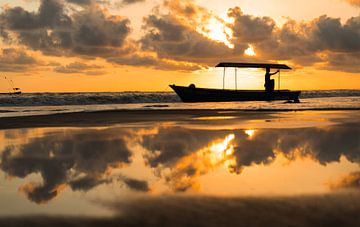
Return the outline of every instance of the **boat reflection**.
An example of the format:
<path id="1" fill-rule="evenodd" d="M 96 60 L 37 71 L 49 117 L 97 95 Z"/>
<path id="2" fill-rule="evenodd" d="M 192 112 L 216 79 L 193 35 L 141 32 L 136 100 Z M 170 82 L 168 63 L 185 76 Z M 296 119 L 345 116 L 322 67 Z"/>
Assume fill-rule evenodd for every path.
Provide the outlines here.
<path id="1" fill-rule="evenodd" d="M 343 123 L 325 127 L 261 129 L 212 130 L 208 129 L 195 129 L 184 126 L 163 125 L 138 127 L 125 127 L 115 126 L 107 128 L 86 128 L 82 129 L 64 128 L 44 129 L 40 132 L 34 133 L 35 129 L 3 131 L 4 135 L 1 141 L 1 171 L 10 178 L 24 178 L 25 183 L 18 188 L 31 201 L 37 203 L 49 202 L 67 188 L 75 191 L 88 192 L 101 185 L 111 185 L 115 182 L 125 186 L 122 190 L 136 191 L 142 193 L 187 192 L 194 193 L 231 195 L 265 193 L 285 194 L 294 193 L 323 193 L 334 189 L 353 188 L 359 189 L 360 174 L 359 170 L 360 158 L 360 123 Z M 40 175 L 35 182 L 27 179 L 34 174 Z"/>

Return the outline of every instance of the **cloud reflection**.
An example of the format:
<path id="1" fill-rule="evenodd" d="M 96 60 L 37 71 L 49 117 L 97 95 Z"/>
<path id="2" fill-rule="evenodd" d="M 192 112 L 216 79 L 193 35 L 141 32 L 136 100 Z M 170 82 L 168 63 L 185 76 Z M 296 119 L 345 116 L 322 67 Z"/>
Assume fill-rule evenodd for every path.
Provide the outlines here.
<path id="1" fill-rule="evenodd" d="M 356 171 L 358 172 L 352 172 L 347 175 L 343 176 L 340 178 L 339 178 L 337 182 L 331 182 L 329 187 L 335 190 L 344 189 L 355 189 L 360 190 L 360 171 Z"/>
<path id="2" fill-rule="evenodd" d="M 53 198 L 68 184 L 74 190 L 86 191 L 100 184 L 109 183 L 111 180 L 107 178 L 106 174 L 109 168 L 122 166 L 130 163 L 131 152 L 127 146 L 125 139 L 127 135 L 126 131 L 121 132 L 121 137 L 117 136 L 117 132 L 109 130 L 84 130 L 81 131 L 47 134 L 42 137 L 31 139 L 28 143 L 18 146 L 7 146 L 1 155 L 1 159 L 0 168 L 8 175 L 23 178 L 31 174 L 38 173 L 42 176 L 42 183 L 37 183 L 31 182 L 22 186 L 20 190 L 25 193 L 30 200 L 37 203 L 41 203 L 46 202 Z"/>
<path id="3" fill-rule="evenodd" d="M 340 162 L 341 156 L 351 162 L 360 164 L 360 123 L 334 125 L 321 128 L 260 129 L 215 130 L 193 129 L 185 127 L 175 126 L 148 128 L 147 134 L 141 133 L 141 129 L 123 129 L 119 128 L 101 129 L 64 130 L 29 139 L 22 145 L 8 145 L 1 153 L 0 169 L 9 176 L 24 178 L 32 174 L 40 174 L 42 182 L 28 182 L 19 189 L 26 194 L 29 200 L 38 203 L 44 203 L 56 197 L 64 188 L 68 187 L 75 191 L 88 191 L 101 184 L 109 184 L 115 180 L 120 182 L 129 189 L 141 192 L 147 192 L 153 190 L 146 180 L 135 179 L 124 175 L 112 175 L 112 170 L 121 168 L 132 164 L 132 156 L 136 149 L 130 150 L 130 142 L 132 147 L 139 145 L 146 150 L 142 153 L 146 168 L 150 168 L 152 173 L 171 190 L 177 192 L 181 191 L 196 190 L 200 188 L 199 178 L 220 167 L 224 168 L 230 173 L 241 174 L 246 168 L 257 165 L 269 165 L 280 155 L 290 160 L 307 157 L 322 165 L 326 165 L 333 162 Z M 330 186 L 334 188 L 359 188 L 359 173 L 352 173 Z M 26 136 L 20 133 L 12 135 Z"/>
<path id="4" fill-rule="evenodd" d="M 144 136 L 142 145 L 150 151 L 146 157 L 150 166 L 156 168 L 156 172 L 161 176 L 165 177 L 166 180 L 175 191 L 185 191 L 189 189 L 195 189 L 199 187 L 197 179 L 199 176 L 204 175 L 216 167 L 223 164 L 227 168 L 229 172 L 238 174 L 242 172 L 244 168 L 260 164 L 266 165 L 272 163 L 279 154 L 283 155 L 290 160 L 294 160 L 300 157 L 309 157 L 322 165 L 326 165 L 332 162 L 339 162 L 342 156 L 351 162 L 360 163 L 360 123 L 351 123 L 331 126 L 324 128 L 267 129 L 254 131 L 244 130 L 237 130 L 233 131 L 221 130 L 217 131 L 213 130 L 199 130 L 176 127 L 174 128 L 161 128 L 156 134 Z M 224 149 L 220 149 L 219 153 L 221 158 L 212 163 L 212 149 L 225 141 L 230 132 L 234 137 Z M 231 151 L 226 152 L 231 145 Z M 222 155 L 227 153 L 230 155 Z"/>

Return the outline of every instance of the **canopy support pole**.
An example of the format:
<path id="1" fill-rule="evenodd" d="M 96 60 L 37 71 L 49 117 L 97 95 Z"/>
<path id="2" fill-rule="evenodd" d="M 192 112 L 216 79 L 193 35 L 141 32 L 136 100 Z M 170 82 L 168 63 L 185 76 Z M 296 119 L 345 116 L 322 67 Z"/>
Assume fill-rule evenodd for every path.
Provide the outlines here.
<path id="1" fill-rule="evenodd" d="M 225 89 L 225 73 L 226 67 L 224 67 L 223 76 L 223 89 Z"/>
<path id="2" fill-rule="evenodd" d="M 281 70 L 279 70 L 278 83 L 278 91 L 280 91 L 280 80 L 281 74 L 280 76 Z"/>
<path id="3" fill-rule="evenodd" d="M 237 90 L 237 69 L 235 66 L 235 90 Z"/>

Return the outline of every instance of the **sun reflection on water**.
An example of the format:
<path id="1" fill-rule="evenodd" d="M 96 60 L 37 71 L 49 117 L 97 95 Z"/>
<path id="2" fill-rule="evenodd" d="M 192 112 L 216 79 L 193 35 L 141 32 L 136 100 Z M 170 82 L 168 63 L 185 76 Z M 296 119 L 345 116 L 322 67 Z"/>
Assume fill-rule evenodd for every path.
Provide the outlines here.
<path id="1" fill-rule="evenodd" d="M 246 132 L 244 133 L 248 135 L 250 139 L 253 137 L 256 131 L 251 129 L 243 131 Z"/>

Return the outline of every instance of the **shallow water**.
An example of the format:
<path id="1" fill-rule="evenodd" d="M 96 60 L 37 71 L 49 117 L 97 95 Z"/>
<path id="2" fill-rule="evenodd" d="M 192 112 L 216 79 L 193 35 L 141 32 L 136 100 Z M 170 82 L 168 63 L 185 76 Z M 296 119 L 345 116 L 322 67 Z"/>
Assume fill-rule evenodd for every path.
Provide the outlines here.
<path id="1" fill-rule="evenodd" d="M 11 216 L 37 214 L 102 216 L 111 216 L 115 211 L 106 203 L 115 202 L 125 203 L 137 198 L 153 198 L 166 195 L 224 197 L 238 198 L 316 195 L 358 191 L 360 176 L 360 111 L 304 111 L 302 112 L 282 112 L 262 113 L 256 117 L 247 117 L 241 114 L 228 116 L 226 113 L 199 117 L 185 117 L 179 120 L 153 121 L 142 123 L 125 123 L 102 127 L 67 127 L 0 130 L 0 216 Z"/>
<path id="2" fill-rule="evenodd" d="M 112 104 L 93 104 L 71 105 L 47 106 L 0 106 L 0 117 L 9 117 L 28 116 L 45 115 L 66 113 L 83 112 L 119 111 L 130 110 L 140 110 L 144 111 L 151 110 L 234 110 L 257 111 L 287 111 L 322 110 L 360 110 L 360 96 L 355 96 L 353 97 L 330 97 L 301 99 L 301 103 L 289 103 L 282 101 L 262 102 L 264 101 L 252 102 L 231 102 L 209 103 L 184 103 L 180 102 L 168 103 L 134 103 Z"/>
<path id="3" fill-rule="evenodd" d="M 259 111 L 269 110 L 273 111 L 290 110 L 347 110 L 351 109 L 360 110 L 360 90 L 326 90 L 324 91 L 303 91 L 300 98 L 301 103 L 287 103 L 283 101 L 261 102 L 252 102 L 202 103 L 182 103 L 175 93 L 165 92 L 132 92 L 98 93 L 27 93 L 16 96 L 12 95 L 4 95 L 0 96 L 0 117 L 26 116 L 78 112 L 83 112 L 131 110 L 188 110 L 196 109 L 207 110 L 211 109 L 222 110 L 236 110 Z"/>

